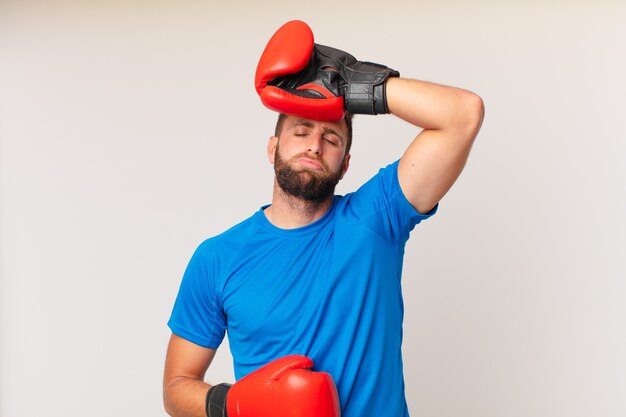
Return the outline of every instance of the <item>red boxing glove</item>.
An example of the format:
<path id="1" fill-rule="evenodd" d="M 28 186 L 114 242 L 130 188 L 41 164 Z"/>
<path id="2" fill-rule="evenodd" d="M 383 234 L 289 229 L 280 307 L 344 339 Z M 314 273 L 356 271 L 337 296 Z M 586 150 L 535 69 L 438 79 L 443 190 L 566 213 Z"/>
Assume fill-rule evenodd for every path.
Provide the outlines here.
<path id="1" fill-rule="evenodd" d="M 398 72 L 382 65 L 358 61 L 352 55 L 337 49 L 314 43 L 313 34 L 308 25 L 301 21 L 290 21 L 277 30 L 268 43 L 258 63 L 255 78 L 255 87 L 264 105 L 273 110 L 283 113 L 316 120 L 340 120 L 346 111 L 358 114 L 383 114 L 389 112 L 386 101 L 385 83 L 388 78 L 400 76 Z"/>
<path id="2" fill-rule="evenodd" d="M 309 26 L 301 21 L 290 21 L 277 30 L 268 43 L 258 63 L 255 78 L 255 86 L 263 104 L 270 109 L 281 113 L 290 114 L 310 119 L 323 120 L 340 120 L 344 114 L 343 97 L 334 97 L 331 93 L 319 91 L 324 99 L 298 94 L 295 90 L 289 91 L 267 84 L 279 77 L 300 72 L 309 64 L 314 46 L 314 36 Z"/>
<path id="3" fill-rule="evenodd" d="M 212 387 L 207 394 L 206 409 L 207 417 L 340 417 L 338 394 L 332 378 L 328 373 L 312 371 L 313 363 L 310 358 L 299 355 L 290 355 L 276 360 L 249 374 L 233 385 L 222 384 Z"/>

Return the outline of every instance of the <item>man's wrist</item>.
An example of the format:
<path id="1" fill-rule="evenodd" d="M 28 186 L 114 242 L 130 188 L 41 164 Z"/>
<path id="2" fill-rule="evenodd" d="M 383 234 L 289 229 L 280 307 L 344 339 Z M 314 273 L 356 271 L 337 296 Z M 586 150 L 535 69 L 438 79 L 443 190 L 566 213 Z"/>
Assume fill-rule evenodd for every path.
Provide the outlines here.
<path id="1" fill-rule="evenodd" d="M 205 403 L 205 410 L 207 417 L 228 417 L 226 406 L 227 394 L 232 384 L 222 383 L 221 384 L 215 385 L 210 388 L 207 393 Z"/>
<path id="2" fill-rule="evenodd" d="M 376 115 L 389 113 L 386 94 L 386 83 L 391 78 L 395 78 L 400 76 L 399 72 L 383 65 L 367 62 L 359 62 L 353 66 L 357 69 L 352 73 L 344 93 L 345 110 L 355 114 L 365 114 Z"/>

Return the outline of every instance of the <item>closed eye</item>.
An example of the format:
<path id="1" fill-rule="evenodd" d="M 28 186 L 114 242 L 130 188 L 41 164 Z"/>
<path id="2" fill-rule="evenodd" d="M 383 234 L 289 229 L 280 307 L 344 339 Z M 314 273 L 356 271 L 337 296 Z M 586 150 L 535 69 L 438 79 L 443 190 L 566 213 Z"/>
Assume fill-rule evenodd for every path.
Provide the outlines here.
<path id="1" fill-rule="evenodd" d="M 310 133 L 310 129 L 309 129 L 305 126 L 299 125 L 301 126 L 297 126 L 293 131 L 294 136 L 299 137 L 304 137 L 309 135 Z"/>

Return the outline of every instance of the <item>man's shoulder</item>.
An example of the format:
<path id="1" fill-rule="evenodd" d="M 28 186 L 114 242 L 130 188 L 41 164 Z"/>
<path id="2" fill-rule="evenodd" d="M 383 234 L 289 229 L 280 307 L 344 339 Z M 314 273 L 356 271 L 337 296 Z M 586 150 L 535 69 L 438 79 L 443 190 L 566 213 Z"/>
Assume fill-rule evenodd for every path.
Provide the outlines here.
<path id="1" fill-rule="evenodd" d="M 361 201 L 364 197 L 372 195 L 377 199 L 381 196 L 389 195 L 401 189 L 397 183 L 397 169 L 398 161 L 394 161 L 386 166 L 379 168 L 362 184 L 355 190 L 342 195 L 335 195 L 335 205 L 339 208 L 348 208 L 356 201 Z"/>
<path id="2" fill-rule="evenodd" d="M 227 252 L 232 251 L 240 246 L 254 236 L 257 230 L 258 220 L 257 221 L 258 211 L 251 216 L 220 233 L 204 240 L 200 245 L 198 249 L 200 251 L 209 251 L 213 252 L 218 251 Z"/>

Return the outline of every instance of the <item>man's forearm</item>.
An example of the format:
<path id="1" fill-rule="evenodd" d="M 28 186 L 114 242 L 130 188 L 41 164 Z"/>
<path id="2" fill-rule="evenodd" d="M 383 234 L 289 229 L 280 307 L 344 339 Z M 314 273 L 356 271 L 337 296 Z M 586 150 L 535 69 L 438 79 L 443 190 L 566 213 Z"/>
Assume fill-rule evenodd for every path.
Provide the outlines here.
<path id="1" fill-rule="evenodd" d="M 483 117 L 482 100 L 475 93 L 462 89 L 423 81 L 399 78 L 390 78 L 386 84 L 388 106 L 392 114 L 416 126 L 429 130 L 452 130 L 463 131 L 466 137 L 473 139 L 479 127 Z"/>
<path id="2" fill-rule="evenodd" d="M 211 386 L 200 380 L 184 377 L 178 377 L 165 384 L 164 389 L 164 405 L 168 414 L 173 417 L 206 417 L 205 403 L 206 395 Z"/>

